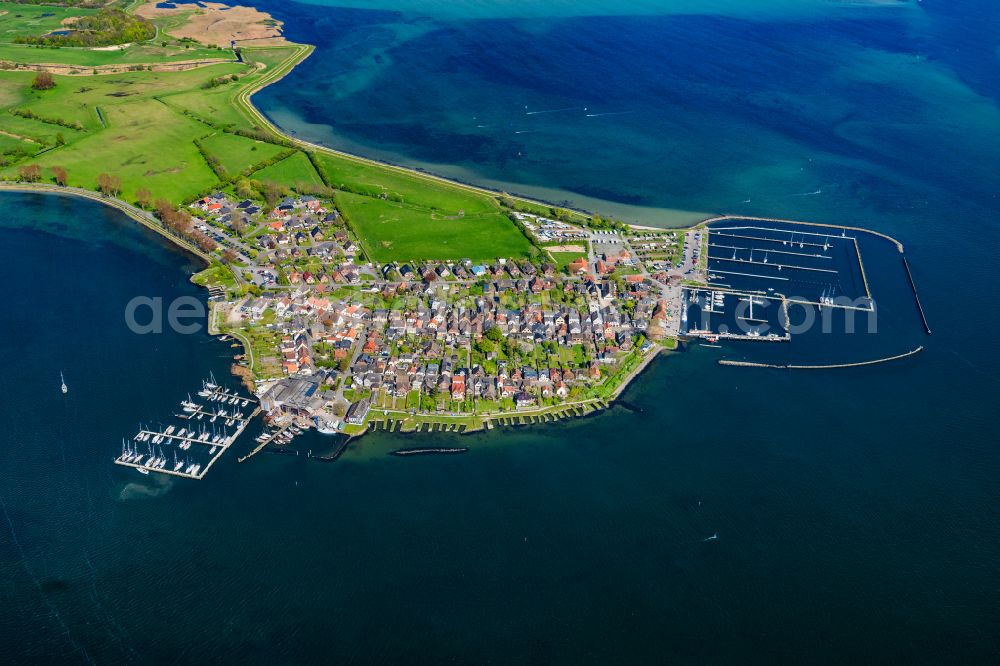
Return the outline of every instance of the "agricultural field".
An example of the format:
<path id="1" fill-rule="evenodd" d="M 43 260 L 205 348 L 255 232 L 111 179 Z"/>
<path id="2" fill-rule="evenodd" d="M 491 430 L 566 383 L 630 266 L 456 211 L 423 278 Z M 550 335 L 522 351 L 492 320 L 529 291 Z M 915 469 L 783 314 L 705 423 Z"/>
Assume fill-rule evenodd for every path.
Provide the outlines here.
<path id="1" fill-rule="evenodd" d="M 530 252 L 532 245 L 497 207 L 492 211 L 457 217 L 446 216 L 430 209 L 339 191 L 336 198 L 338 206 L 357 232 L 368 255 L 377 262 L 384 262 L 429 259 L 456 260 L 466 258 L 476 261 L 484 261 L 502 257 L 518 257 Z"/>
<path id="2" fill-rule="evenodd" d="M 246 113 L 233 99 L 243 86 L 225 85 L 214 88 L 183 91 L 162 96 L 163 101 L 179 110 L 191 113 L 208 123 L 218 126 L 229 126 L 249 129 L 255 126 Z M 264 47 L 244 50 L 243 54 L 246 63 L 252 65 L 256 63 L 265 74 L 281 64 L 297 52 L 296 47 Z"/>

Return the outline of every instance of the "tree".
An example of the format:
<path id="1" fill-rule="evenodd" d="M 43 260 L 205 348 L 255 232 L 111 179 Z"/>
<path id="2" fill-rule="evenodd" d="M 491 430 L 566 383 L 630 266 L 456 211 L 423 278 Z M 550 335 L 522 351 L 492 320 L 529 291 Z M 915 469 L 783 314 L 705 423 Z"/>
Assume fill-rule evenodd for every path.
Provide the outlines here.
<path id="1" fill-rule="evenodd" d="M 110 191 L 110 175 L 103 172 L 98 175 L 97 180 L 99 190 L 103 195 L 108 195 Z"/>
<path id="2" fill-rule="evenodd" d="M 487 330 L 485 337 L 494 343 L 499 342 L 504 338 L 503 333 L 498 326 L 494 326 Z"/>
<path id="3" fill-rule="evenodd" d="M 237 195 L 243 198 L 249 198 L 254 196 L 254 189 L 250 180 L 246 178 L 239 178 L 236 183 L 235 188 Z"/>
<path id="4" fill-rule="evenodd" d="M 50 168 L 51 173 L 52 172 L 55 183 L 61 186 L 65 186 L 67 183 L 67 172 L 64 167 L 58 166 L 54 166 Z"/>
<path id="5" fill-rule="evenodd" d="M 66 144 L 64 135 L 60 132 L 55 135 L 55 141 L 57 146 L 62 146 Z"/>
<path id="6" fill-rule="evenodd" d="M 106 196 L 117 196 L 120 192 L 122 184 L 120 177 L 103 172 L 98 175 L 98 185 L 100 192 Z"/>
<path id="7" fill-rule="evenodd" d="M 54 88 L 56 84 L 52 74 L 46 71 L 41 71 L 37 73 L 32 82 L 31 87 L 36 90 L 48 90 Z"/>
<path id="8" fill-rule="evenodd" d="M 148 188 L 142 187 L 137 189 L 135 193 L 136 203 L 144 209 L 148 207 L 152 198 L 152 194 Z"/>
<path id="9" fill-rule="evenodd" d="M 41 167 L 36 164 L 22 166 L 18 168 L 20 179 L 29 182 L 36 182 L 40 179 L 42 171 Z"/>
<path id="10" fill-rule="evenodd" d="M 172 204 L 166 199 L 161 197 L 156 199 L 154 206 L 157 215 L 161 220 L 166 221 L 167 214 L 173 211 Z"/>
<path id="11" fill-rule="evenodd" d="M 246 229 L 246 225 L 243 213 L 239 212 L 233 214 L 231 226 L 233 230 L 237 235 L 242 236 Z"/>
<path id="12" fill-rule="evenodd" d="M 270 181 L 268 181 L 262 184 L 262 193 L 269 208 L 273 208 L 278 202 L 282 196 L 282 189 L 278 184 Z"/>
<path id="13" fill-rule="evenodd" d="M 222 254 L 222 261 L 227 264 L 231 264 L 235 263 L 238 259 L 238 255 L 232 248 L 226 248 Z"/>

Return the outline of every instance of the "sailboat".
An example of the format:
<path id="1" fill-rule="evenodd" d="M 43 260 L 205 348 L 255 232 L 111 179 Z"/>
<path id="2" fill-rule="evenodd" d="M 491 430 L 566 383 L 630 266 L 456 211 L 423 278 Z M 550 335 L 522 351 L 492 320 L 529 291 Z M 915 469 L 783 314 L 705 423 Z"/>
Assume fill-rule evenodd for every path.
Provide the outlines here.
<path id="1" fill-rule="evenodd" d="M 64 395 L 68 393 L 68 388 L 65 382 L 62 371 L 61 373 L 60 371 L 61 385 L 61 391 Z"/>

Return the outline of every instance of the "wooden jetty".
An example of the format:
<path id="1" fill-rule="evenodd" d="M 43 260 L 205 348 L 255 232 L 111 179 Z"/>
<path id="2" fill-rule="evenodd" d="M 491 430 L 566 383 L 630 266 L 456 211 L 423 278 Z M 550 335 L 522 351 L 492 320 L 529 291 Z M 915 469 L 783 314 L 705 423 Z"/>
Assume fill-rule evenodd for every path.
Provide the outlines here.
<path id="1" fill-rule="evenodd" d="M 262 442 L 249 453 L 237 459 L 237 463 L 242 463 L 259 453 L 281 435 L 291 428 L 293 424 L 289 424 L 272 433 L 271 436 Z"/>
<path id="2" fill-rule="evenodd" d="M 160 464 L 155 464 L 155 458 L 153 454 L 124 453 L 114 460 L 115 464 L 136 469 L 146 473 L 151 472 L 199 480 L 203 478 L 219 458 L 239 437 L 252 420 L 261 410 L 254 400 L 217 388 L 210 395 L 227 396 L 226 402 L 238 397 L 238 405 L 254 403 L 256 407 L 248 417 L 234 408 L 233 414 L 207 411 L 200 405 L 195 405 L 196 409 L 177 416 L 189 423 L 194 416 L 199 415 L 231 422 L 231 426 L 223 426 L 224 436 L 217 441 L 213 441 L 218 434 L 188 433 L 189 427 L 183 426 L 178 429 L 169 427 L 161 431 L 142 428 L 132 439 L 134 447 L 146 446 L 155 452 L 152 447 L 159 447 Z M 178 467 L 166 454 L 169 450 L 175 457 L 178 450 L 187 451 L 194 445 L 207 448 L 210 457 L 204 464 L 186 462 Z M 232 427 L 232 432 L 226 429 Z"/>
<path id="3" fill-rule="evenodd" d="M 257 400 L 251 397 L 242 396 L 227 389 L 221 387 L 217 387 L 208 391 L 207 395 L 203 395 L 204 389 L 198 393 L 199 397 L 211 402 L 224 402 L 229 405 L 231 400 L 236 400 L 230 404 L 236 405 L 247 406 L 250 404 L 256 404 Z"/>
<path id="4" fill-rule="evenodd" d="M 212 411 L 206 411 L 202 405 L 196 405 L 196 408 L 189 411 L 186 409 L 184 414 L 176 414 L 177 417 L 187 420 L 197 420 L 203 423 L 214 423 L 221 419 L 224 421 L 234 421 L 233 425 L 245 425 L 252 417 L 248 417 L 234 408 L 234 413 L 230 413 L 226 410 Z M 207 421 L 203 420 L 206 418 L 210 419 Z"/>

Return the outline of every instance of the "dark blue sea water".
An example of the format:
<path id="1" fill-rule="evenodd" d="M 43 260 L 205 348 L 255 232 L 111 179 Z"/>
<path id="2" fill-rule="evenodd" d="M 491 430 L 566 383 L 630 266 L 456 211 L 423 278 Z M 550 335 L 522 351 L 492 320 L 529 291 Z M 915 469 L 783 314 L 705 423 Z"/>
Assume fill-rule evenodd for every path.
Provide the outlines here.
<path id="1" fill-rule="evenodd" d="M 471 181 L 537 185 L 556 198 L 603 204 L 646 221 L 672 223 L 686 216 L 667 210 L 743 212 L 873 227 L 903 240 L 935 335 L 922 335 L 893 251 L 874 263 L 876 299 L 887 308 L 886 349 L 924 343 L 926 351 L 906 361 L 848 371 L 782 372 L 721 367 L 717 358 L 745 354 L 745 347 L 693 348 L 657 361 L 623 396 L 632 407 L 569 423 L 464 437 L 426 434 L 419 443 L 470 446 L 462 457 L 400 459 L 384 455 L 406 438 L 369 434 L 335 464 L 265 454 L 239 465 L 240 443 L 200 482 L 162 482 L 110 464 L 136 422 L 164 416 L 209 371 L 224 377 L 231 349 L 202 335 L 135 336 L 124 326 L 123 305 L 135 295 L 204 297 L 186 280 L 196 265 L 151 234 L 94 204 L 29 195 L 0 195 L 5 301 L 0 313 L 3 419 L 0 429 L 0 651 L 9 662 L 100 662 L 665 663 L 995 663 L 1000 652 L 1000 459 L 994 434 L 1000 363 L 996 347 L 998 117 L 997 9 L 994 3 L 907 3 L 892 8 L 821 2 L 689 3 L 672 14 L 653 3 L 616 3 L 553 3 L 551 15 L 528 3 L 440 3 L 414 0 L 374 11 L 357 0 L 353 9 L 268 2 L 294 38 L 321 44 L 304 67 L 256 100 L 289 129 L 367 154 L 440 167 L 455 163 Z M 528 111 L 578 106 L 619 115 L 582 118 L 560 112 L 523 116 Z M 832 360 L 842 354 L 835 338 L 812 346 Z M 65 370 L 71 394 L 58 394 L 58 371 Z M 318 434 L 300 447 L 324 446 Z"/>

